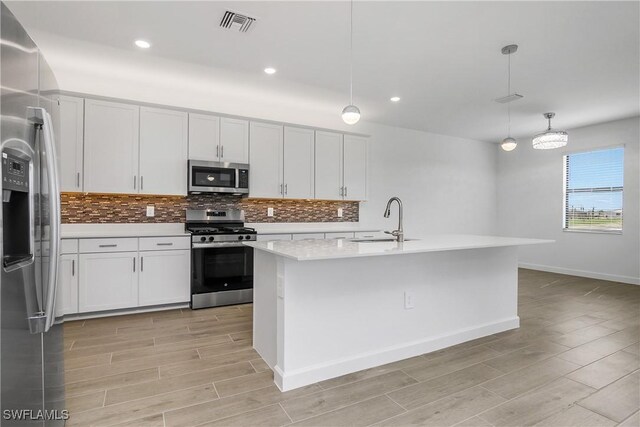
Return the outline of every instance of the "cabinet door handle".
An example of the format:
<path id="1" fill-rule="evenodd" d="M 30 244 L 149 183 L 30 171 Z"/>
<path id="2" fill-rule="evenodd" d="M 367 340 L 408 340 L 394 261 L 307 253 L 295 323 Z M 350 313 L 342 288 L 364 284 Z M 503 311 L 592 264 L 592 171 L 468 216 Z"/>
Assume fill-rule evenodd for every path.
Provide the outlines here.
<path id="1" fill-rule="evenodd" d="M 75 260 L 72 260 L 72 276 L 75 276 Z"/>
<path id="2" fill-rule="evenodd" d="M 102 248 L 117 247 L 117 244 L 100 244 L 99 247 Z"/>
<path id="3" fill-rule="evenodd" d="M 220 157 L 223 158 L 224 158 L 224 146 L 222 145 L 221 147 L 220 145 L 221 151 Z"/>
<path id="4" fill-rule="evenodd" d="M 80 172 L 77 172 L 76 177 L 76 182 L 77 184 L 76 183 L 77 188 L 80 188 Z"/>
<path id="5" fill-rule="evenodd" d="M 285 195 L 288 194 L 288 184 L 285 184 L 284 187 L 284 193 Z"/>
<path id="6" fill-rule="evenodd" d="M 133 179 L 133 188 L 136 189 L 137 187 L 137 176 L 134 176 Z"/>
<path id="7" fill-rule="evenodd" d="M 284 194 L 284 189 L 283 191 L 284 185 L 285 184 L 280 184 L 280 189 L 279 194 L 283 194 L 282 195 Z"/>
<path id="8" fill-rule="evenodd" d="M 171 246 L 174 244 L 170 242 L 166 242 L 168 243 L 157 243 L 157 246 Z"/>
<path id="9" fill-rule="evenodd" d="M 347 197 L 348 197 L 348 188 L 346 185 L 344 188 L 344 196 Z"/>
<path id="10" fill-rule="evenodd" d="M 220 147 L 218 144 L 216 147 L 216 158 L 219 158 L 220 157 L 219 150 L 220 152 Z"/>
<path id="11" fill-rule="evenodd" d="M 140 190 L 143 190 L 143 176 L 141 176 L 140 179 Z"/>
<path id="12" fill-rule="evenodd" d="M 342 185 L 340 188 L 340 195 L 341 197 L 344 196 L 344 188 Z"/>
<path id="13" fill-rule="evenodd" d="M 143 263 L 144 258 L 142 257 L 141 256 L 140 265 L 140 271 L 143 272 L 144 266 L 144 261 Z"/>
<path id="14" fill-rule="evenodd" d="M 133 257 L 133 272 L 137 271 L 136 270 L 136 259 L 137 258 Z"/>

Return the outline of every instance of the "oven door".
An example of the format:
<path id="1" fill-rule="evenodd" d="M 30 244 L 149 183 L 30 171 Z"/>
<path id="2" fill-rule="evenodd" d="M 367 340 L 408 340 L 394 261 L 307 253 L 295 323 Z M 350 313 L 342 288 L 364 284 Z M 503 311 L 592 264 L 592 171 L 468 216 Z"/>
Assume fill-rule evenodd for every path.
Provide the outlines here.
<path id="1" fill-rule="evenodd" d="M 233 291 L 253 288 L 253 248 L 238 243 L 234 244 L 222 245 L 218 247 L 192 248 L 191 290 L 193 294 L 199 294 L 228 291 Z"/>

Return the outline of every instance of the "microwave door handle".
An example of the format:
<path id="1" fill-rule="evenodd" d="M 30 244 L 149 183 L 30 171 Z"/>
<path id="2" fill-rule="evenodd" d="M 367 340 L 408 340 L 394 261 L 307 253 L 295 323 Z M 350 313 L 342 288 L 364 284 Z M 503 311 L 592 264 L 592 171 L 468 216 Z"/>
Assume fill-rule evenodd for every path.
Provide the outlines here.
<path id="1" fill-rule="evenodd" d="M 235 179 L 234 188 L 239 188 L 240 171 L 239 168 L 235 168 Z"/>
<path id="2" fill-rule="evenodd" d="M 51 116 L 44 108 L 40 108 L 43 122 L 42 133 L 44 142 L 47 172 L 49 215 L 49 228 L 50 232 L 49 237 L 50 244 L 49 261 L 49 272 L 48 283 L 45 302 L 45 323 L 43 332 L 46 332 L 53 326 L 55 305 L 57 281 L 59 248 L 60 244 L 59 226 L 60 222 L 60 198 L 56 157 L 55 143 Z"/>

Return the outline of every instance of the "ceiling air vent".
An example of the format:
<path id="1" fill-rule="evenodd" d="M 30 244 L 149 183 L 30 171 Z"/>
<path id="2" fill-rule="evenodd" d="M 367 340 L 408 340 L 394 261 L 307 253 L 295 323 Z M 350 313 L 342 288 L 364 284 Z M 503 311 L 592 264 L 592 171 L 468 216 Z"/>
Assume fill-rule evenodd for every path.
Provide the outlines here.
<path id="1" fill-rule="evenodd" d="M 220 22 L 220 27 L 227 29 L 236 29 L 240 32 L 247 32 L 255 21 L 256 19 L 245 15 L 230 11 L 226 11 Z"/>

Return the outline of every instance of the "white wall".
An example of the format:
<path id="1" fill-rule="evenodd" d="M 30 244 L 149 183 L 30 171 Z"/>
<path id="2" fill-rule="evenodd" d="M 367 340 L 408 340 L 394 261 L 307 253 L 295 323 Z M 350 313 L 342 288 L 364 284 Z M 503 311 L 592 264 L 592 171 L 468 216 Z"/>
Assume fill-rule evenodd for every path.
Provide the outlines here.
<path id="1" fill-rule="evenodd" d="M 93 45 L 78 41 L 33 34 L 57 77 L 61 90 L 218 112 L 361 133 L 371 135 L 369 151 L 369 201 L 361 203 L 361 223 L 391 230 L 397 227 L 397 215 L 395 208 L 390 219 L 383 219 L 384 208 L 389 197 L 400 196 L 405 204 L 405 229 L 408 237 L 419 237 L 429 233 L 464 233 L 487 234 L 495 233 L 497 226 L 495 212 L 497 204 L 495 179 L 497 156 L 494 144 L 375 124 L 366 122 L 367 112 L 363 111 L 363 121 L 354 126 L 345 125 L 340 118 L 340 112 L 347 97 L 337 94 L 333 104 L 312 99 L 285 95 L 280 82 L 264 76 L 247 76 L 247 87 L 239 87 L 228 84 L 224 72 L 150 56 Z M 318 98 L 327 99 L 326 93 L 318 91 Z"/>
<path id="2" fill-rule="evenodd" d="M 501 235 L 551 239 L 557 240 L 555 244 L 524 247 L 520 248 L 520 261 L 522 266 L 563 273 L 640 284 L 640 208 L 639 135 L 640 117 L 622 120 L 569 130 L 569 142 L 567 148 L 546 151 L 534 150 L 531 146 L 530 139 L 521 138 L 516 150 L 508 153 L 500 150 L 498 176 L 498 205 L 499 231 Z M 623 234 L 603 234 L 570 232 L 562 231 L 563 195 L 563 154 L 595 149 L 625 144 L 624 161 Z"/>
<path id="3" fill-rule="evenodd" d="M 390 230 L 397 228 L 397 208 L 394 203 L 390 219 L 384 219 L 383 215 L 387 200 L 392 196 L 398 196 L 403 200 L 406 237 L 422 237 L 428 234 L 443 233 L 495 234 L 497 230 L 497 219 L 495 214 L 497 205 L 496 183 L 497 156 L 494 144 L 486 143 L 413 130 L 376 125 L 368 125 L 367 130 L 371 135 L 369 150 L 369 201 L 361 203 L 360 218 L 362 223 Z"/>

